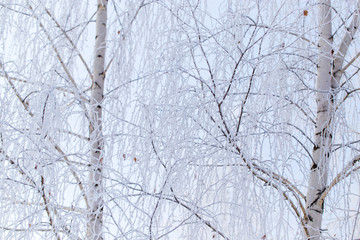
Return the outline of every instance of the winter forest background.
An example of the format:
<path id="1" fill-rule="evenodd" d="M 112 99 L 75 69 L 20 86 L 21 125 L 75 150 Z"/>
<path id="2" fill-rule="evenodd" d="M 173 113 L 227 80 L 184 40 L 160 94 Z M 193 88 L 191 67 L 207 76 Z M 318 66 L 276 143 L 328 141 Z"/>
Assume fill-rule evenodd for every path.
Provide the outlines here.
<path id="1" fill-rule="evenodd" d="M 360 191 L 359 178 L 360 124 L 359 31 L 359 2 L 354 0 L 343 1 L 317 0 L 125 0 L 0 0 L 1 33 L 0 68 L 0 239 L 201 239 L 251 240 L 306 239 L 360 239 Z"/>

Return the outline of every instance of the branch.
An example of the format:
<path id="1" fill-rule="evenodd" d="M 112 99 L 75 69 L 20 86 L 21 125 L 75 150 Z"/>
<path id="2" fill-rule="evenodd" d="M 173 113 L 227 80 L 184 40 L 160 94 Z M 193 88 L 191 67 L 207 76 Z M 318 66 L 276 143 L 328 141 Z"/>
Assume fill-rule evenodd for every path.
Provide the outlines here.
<path id="1" fill-rule="evenodd" d="M 32 118 L 34 114 L 29 110 L 29 108 L 28 104 L 26 104 L 25 100 L 22 98 L 20 94 L 17 90 L 11 79 L 5 70 L 3 65 L 0 61 L 0 68 L 3 70 L 5 78 L 6 78 L 8 82 L 15 94 L 18 99 L 22 104 L 24 108 L 29 114 Z"/>
<path id="2" fill-rule="evenodd" d="M 160 200 L 162 199 L 166 199 L 176 203 L 183 207 L 191 212 L 208 227 L 212 230 L 217 233 L 226 240 L 229 240 L 229 238 L 225 236 L 225 234 L 220 231 L 215 227 L 208 221 L 206 221 L 196 212 L 190 207 L 181 201 L 179 199 L 175 194 L 175 193 L 172 187 L 170 185 L 170 190 L 172 193 L 174 199 L 168 198 L 163 198 L 163 192 L 162 190 L 160 196 L 158 196 L 159 199 L 156 205 L 156 207 L 153 214 L 151 218 L 151 222 L 152 224 L 152 219 L 157 208 Z M 167 172 L 168 172 L 168 170 L 166 166 L 163 162 L 158 154 L 158 153 L 154 144 L 153 140 L 151 140 L 153 151 L 154 149 L 155 154 L 163 167 L 164 167 Z M 164 188 L 168 180 L 168 177 L 164 183 L 163 188 Z M 150 235 L 151 233 L 151 225 L 150 227 Z M 152 194 L 148 194 L 152 196 L 154 195 Z"/>
<path id="3" fill-rule="evenodd" d="M 338 87 L 339 85 L 340 79 L 345 70 L 347 69 L 358 56 L 355 56 L 342 70 L 343 63 L 349 47 L 351 43 L 359 25 L 359 7 L 356 11 L 354 16 L 350 25 L 346 30 L 347 30 L 341 42 L 337 53 L 336 54 L 333 64 L 333 76 L 331 85 L 333 89 Z"/>
<path id="4" fill-rule="evenodd" d="M 343 75 L 342 74 L 347 70 L 347 68 L 351 66 L 356 59 L 360 57 L 360 52 L 359 52 L 355 55 L 356 56 L 352 58 L 348 63 L 348 64 L 343 67 L 339 72 L 339 74 Z"/>
<path id="5" fill-rule="evenodd" d="M 60 30 L 61 30 L 64 35 L 68 40 L 72 46 L 77 52 L 79 56 L 80 59 L 84 65 L 93 83 L 93 76 L 90 69 L 87 64 L 82 55 L 74 43 L 63 28 L 62 28 L 58 22 L 46 7 L 45 10 L 46 12 L 55 23 Z"/>
<path id="6" fill-rule="evenodd" d="M 72 84 L 74 88 L 78 91 L 79 91 L 79 89 L 72 75 L 67 67 L 64 62 L 61 56 L 50 35 L 47 31 L 42 23 L 40 22 L 39 24 L 51 44 L 52 47 L 56 55 L 56 56 L 60 63 L 63 69 L 68 77 L 68 78 Z"/>
<path id="7" fill-rule="evenodd" d="M 85 203 L 86 203 L 87 209 L 89 209 L 89 206 L 87 198 L 81 181 L 77 174 L 71 167 L 71 162 L 66 155 L 58 145 L 52 141 L 52 139 L 49 135 L 48 139 L 54 146 L 56 150 L 60 153 L 69 167 L 69 168 L 73 175 L 83 195 Z M 2 64 L 0 61 L 0 68 L 2 68 L 6 79 L 7 79 L 15 94 L 24 107 L 24 108 L 32 118 L 35 115 L 30 111 L 29 107 L 19 93 L 7 73 L 4 69 Z"/>
<path id="8" fill-rule="evenodd" d="M 351 94 L 355 92 L 360 90 L 360 88 L 355 88 L 357 89 L 354 89 L 348 92 L 347 93 L 344 97 L 337 105 L 335 109 L 336 110 L 338 110 L 342 103 L 343 104 L 345 101 L 350 95 Z"/>
<path id="9" fill-rule="evenodd" d="M 160 201 L 163 199 L 163 195 L 165 187 L 166 186 L 170 176 L 170 174 L 169 172 L 161 188 L 160 194 L 158 198 L 157 202 L 153 211 L 151 215 L 149 229 L 149 233 L 150 239 L 153 239 L 153 235 L 152 230 L 153 222 L 156 212 L 160 205 Z M 154 148 L 154 145 L 153 146 Z"/>
<path id="10" fill-rule="evenodd" d="M 287 30 L 275 29 L 271 27 L 261 24 L 247 24 L 250 26 L 254 27 L 258 27 L 268 29 L 273 29 L 280 32 L 284 32 L 297 37 L 305 41 L 310 43 L 314 46 L 317 46 L 317 44 L 309 39 L 306 38 L 302 35 L 304 34 L 299 34 L 294 32 L 290 32 Z"/>
<path id="11" fill-rule="evenodd" d="M 136 11 L 128 26 L 128 30 L 129 29 L 136 19 L 138 14 L 139 14 L 141 8 L 145 7 L 145 6 L 150 4 L 153 2 L 145 3 L 145 0 L 142 0 L 141 4 L 140 5 Z M 112 63 L 115 57 L 116 56 L 113 56 L 105 68 L 105 74 L 106 74 Z M 125 38 L 125 34 L 127 34 L 126 33 L 122 34 L 123 39 Z M 155 0 L 154 2 L 156 2 Z"/>
<path id="12" fill-rule="evenodd" d="M 15 77 L 9 77 L 10 80 L 22 83 L 36 85 L 36 83 L 28 81 L 28 80 L 23 79 Z M 55 87 L 56 91 L 57 90 L 65 93 L 69 93 L 74 95 L 78 95 L 79 94 L 69 89 L 61 87 Z M 80 96 L 80 99 L 84 101 L 84 102 L 88 102 L 91 101 L 83 96 Z M 54 86 L 53 86 L 49 84 L 43 83 L 41 84 L 50 88 L 54 88 Z M 0 74 L 0 78 L 1 77 L 7 78 L 6 73 L 4 74 Z M 87 91 L 83 91 L 84 94 Z M 0 64 L 0 69 L 1 67 L 1 62 Z"/>
<path id="13" fill-rule="evenodd" d="M 249 82 L 248 88 L 244 99 L 241 105 L 241 108 L 236 128 L 236 132 L 235 137 L 238 135 L 240 126 L 242 119 L 243 114 L 244 112 L 244 108 L 249 96 L 252 85 L 253 79 L 256 69 L 256 67 L 254 67 Z"/>
<path id="14" fill-rule="evenodd" d="M 89 142 L 90 140 L 90 138 L 88 137 L 83 136 L 74 132 L 70 131 L 63 130 L 59 129 L 59 131 L 70 135 L 74 136 L 78 138 Z"/>
<path id="15" fill-rule="evenodd" d="M 79 213 L 83 214 L 87 213 L 87 211 L 78 207 L 74 207 L 72 206 L 70 207 L 61 205 L 57 205 L 56 208 L 59 209 L 66 211 Z M 13 202 L 11 203 L 27 206 L 38 206 L 36 205 L 44 206 L 44 203 L 30 202 L 21 201 L 17 201 L 13 199 L 6 199 Z"/>
<path id="16" fill-rule="evenodd" d="M 283 191 L 275 184 L 265 179 L 260 176 L 256 176 L 257 178 L 266 183 L 270 185 L 280 192 L 283 196 L 285 200 L 287 200 L 290 204 L 291 207 L 294 211 L 296 215 L 299 219 L 306 235 L 308 237 L 310 236 L 309 233 L 306 223 L 308 220 L 308 218 L 305 209 L 301 203 L 300 206 L 300 207 L 304 217 L 302 217 L 293 201 L 291 200 L 287 194 Z"/>
<path id="17" fill-rule="evenodd" d="M 45 182 L 43 175 L 41 175 L 41 193 L 44 203 L 46 212 L 48 216 L 50 225 L 53 230 L 54 233 L 57 239 L 58 240 L 60 240 L 60 237 L 58 233 L 56 228 L 55 228 L 53 219 L 50 212 L 48 201 L 46 197 L 45 186 L 44 182 Z"/>
<path id="18" fill-rule="evenodd" d="M 28 230 L 43 232 L 50 232 L 54 230 L 52 229 L 36 229 L 32 230 L 30 226 L 30 228 L 18 228 L 2 227 L 0 225 L 0 229 L 3 230 L 8 231 L 23 232 L 30 231 Z M 58 232 L 64 232 L 60 230 L 59 230 Z"/>
<path id="19" fill-rule="evenodd" d="M 177 203 L 191 212 L 200 220 L 207 226 L 215 232 L 219 234 L 222 237 L 227 240 L 229 240 L 230 239 L 223 234 L 225 233 L 223 233 L 213 226 L 210 222 L 203 219 L 197 212 L 193 211 L 190 207 L 183 203 L 178 199 L 174 193 L 172 187 L 171 190 L 172 191 L 174 195 L 173 194 L 176 203 Z"/>
<path id="20" fill-rule="evenodd" d="M 85 192 L 84 188 L 80 179 L 76 172 L 72 169 L 71 162 L 69 159 L 62 150 L 56 143 L 52 142 L 52 140 L 49 136 L 49 141 L 53 144 L 55 148 L 62 156 L 62 157 L 66 162 L 76 181 L 83 196 L 87 209 L 90 209 L 86 193 Z"/>
<path id="21" fill-rule="evenodd" d="M 246 166 L 255 177 L 264 182 L 270 186 L 274 187 L 275 189 L 284 195 L 284 192 L 279 189 L 277 185 L 272 182 L 273 179 L 283 186 L 289 191 L 290 191 L 297 201 L 303 214 L 302 218 L 292 200 L 287 197 L 284 196 L 287 201 L 289 201 L 290 204 L 302 223 L 303 224 L 303 220 L 307 221 L 307 216 L 305 208 L 301 200 L 305 199 L 305 195 L 293 184 L 287 179 L 284 177 L 272 171 L 266 170 L 262 168 L 256 164 L 246 159 L 239 147 L 235 145 L 235 148 L 238 153 L 243 161 L 246 165 Z M 259 173 L 259 172 L 266 175 L 269 179 L 266 179 L 262 177 Z"/>
<path id="22" fill-rule="evenodd" d="M 320 197 L 320 201 L 324 201 L 325 198 L 332 188 L 342 180 L 349 176 L 351 173 L 357 171 L 360 167 L 359 167 L 352 169 L 355 164 L 360 161 L 360 155 L 358 155 L 354 157 L 352 161 L 347 164 L 342 171 L 337 174 L 336 176 L 326 188 L 325 190 Z"/>
<path id="23" fill-rule="evenodd" d="M 261 180 L 259 177 L 258 173 L 255 172 L 254 169 L 257 171 L 262 173 L 268 176 L 269 178 L 277 181 L 287 188 L 293 194 L 295 198 L 297 198 L 301 208 L 305 209 L 302 205 L 301 199 L 299 199 L 299 195 L 302 199 L 305 199 L 305 196 L 298 188 L 287 179 L 279 175 L 272 171 L 266 170 L 262 168 L 256 164 L 246 159 L 242 151 L 237 145 L 231 137 L 230 138 L 231 134 L 224 120 L 224 119 L 220 106 L 219 107 L 218 112 L 220 117 L 223 121 L 224 126 L 227 131 L 227 134 L 221 129 L 219 125 L 218 126 L 221 130 L 225 138 L 227 138 L 228 142 L 228 143 L 232 144 L 236 151 L 240 156 L 243 161 L 247 167 L 255 176 Z M 216 123 L 214 119 L 210 119 L 215 123 Z"/>
<path id="24" fill-rule="evenodd" d="M 5 155 L 5 159 L 8 161 L 9 161 L 10 164 L 14 166 L 21 175 L 24 176 L 25 180 L 29 182 L 32 185 L 30 186 L 36 187 L 36 182 L 19 166 L 20 165 L 14 162 L 16 161 L 12 160 L 1 148 L 0 153 L 1 153 Z"/>
<path id="25" fill-rule="evenodd" d="M 44 178 L 42 174 L 41 176 L 41 196 L 43 199 L 45 207 L 45 210 L 48 216 L 49 220 L 49 225 L 50 223 L 51 228 L 55 235 L 57 239 L 58 240 L 60 240 L 60 237 L 56 228 L 55 228 L 53 219 L 51 215 L 50 210 L 48 206 L 48 201 L 46 197 L 44 183 Z M 36 186 L 36 184 L 34 180 L 27 174 L 22 170 L 20 166 L 13 161 L 8 155 L 5 155 L 5 159 L 9 161 L 11 165 L 14 165 L 21 175 L 25 176 L 25 179 L 32 184 L 34 185 L 32 186 Z M 1 149 L 0 152 L 0 153 L 4 153 Z"/>
<path id="26" fill-rule="evenodd" d="M 352 145 L 356 143 L 359 143 L 360 141 L 360 140 L 354 140 L 356 141 L 352 141 L 342 144 L 334 144 L 331 146 L 336 146 L 336 148 L 331 150 L 333 151 L 331 152 L 334 152 L 338 150 L 343 147 L 347 147 L 351 148 L 351 144 Z"/>
<path id="27" fill-rule="evenodd" d="M 51 44 L 52 47 L 56 55 L 56 56 L 60 63 L 68 78 L 72 84 L 75 89 L 78 93 L 79 98 L 81 98 L 81 91 L 79 91 L 79 89 L 72 75 L 67 67 L 64 62 L 55 44 L 50 35 L 43 24 L 41 22 L 37 16 L 33 15 L 33 16 L 39 23 L 39 25 L 45 34 Z M 89 114 L 85 105 L 81 100 L 80 103 L 80 104 L 83 109 L 84 112 L 88 119 Z M 28 3 L 28 5 L 29 9 L 33 11 L 33 10 L 32 6 Z"/>

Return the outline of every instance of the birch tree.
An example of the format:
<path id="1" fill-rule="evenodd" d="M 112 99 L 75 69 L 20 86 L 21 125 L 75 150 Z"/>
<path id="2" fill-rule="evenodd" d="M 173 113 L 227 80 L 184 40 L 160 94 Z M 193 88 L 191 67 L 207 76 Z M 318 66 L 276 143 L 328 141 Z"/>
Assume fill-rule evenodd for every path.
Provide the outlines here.
<path id="1" fill-rule="evenodd" d="M 103 227 L 103 194 L 104 194 L 102 177 L 104 149 L 102 127 L 102 102 L 104 97 L 105 65 L 106 38 L 107 24 L 107 1 L 98 0 L 97 4 L 96 23 L 95 50 L 93 73 L 93 80 L 91 88 L 90 113 L 90 124 L 89 129 L 90 143 L 92 147 L 91 152 L 89 176 L 89 198 L 90 210 L 87 231 L 87 239 L 103 239 L 102 235 Z"/>
<path id="2" fill-rule="evenodd" d="M 322 1 L 307 3 L 245 3 L 241 5 L 230 2 L 218 16 L 199 2 L 193 1 L 178 6 L 164 5 L 176 18 L 180 26 L 179 31 L 186 40 L 189 47 L 178 47 L 177 70 L 165 77 L 174 76 L 175 82 L 168 80 L 171 89 L 163 89 L 166 93 L 155 102 L 169 101 L 171 108 L 166 111 L 160 105 L 149 103 L 148 108 L 152 109 L 151 135 L 153 151 L 167 173 L 168 166 L 180 166 L 176 177 L 184 174 L 188 180 L 185 185 L 198 191 L 189 193 L 186 189 L 169 185 L 168 174 L 165 182 L 175 202 L 188 202 L 196 212 L 191 219 L 201 221 L 189 232 L 206 234 L 199 229 L 210 228 L 216 236 L 226 239 L 257 239 L 275 236 L 266 229 L 276 229 L 276 239 L 292 239 L 295 235 L 302 239 L 336 238 L 340 234 L 339 239 L 354 238 L 357 221 L 357 208 L 349 205 L 349 201 L 358 201 L 358 196 L 352 197 L 356 188 L 349 184 L 357 178 L 358 151 L 356 145 L 357 134 L 351 130 L 358 117 L 354 111 L 345 110 L 356 102 L 357 82 L 352 81 L 358 70 L 354 63 L 358 58 L 356 41 L 358 22 L 358 2 L 349 2 L 346 8 L 330 1 Z M 337 217 L 337 233 L 321 222 L 332 213 Z M 285 207 L 293 214 L 285 220 L 272 206 Z M 302 232 L 290 236 L 288 230 L 295 220 Z M 175 126 L 173 132 L 156 121 L 172 126 L 172 122 L 181 122 L 181 130 Z M 169 142 L 174 143 L 171 159 L 164 163 L 169 146 Z M 274 219 L 282 219 L 275 223 L 263 220 L 264 216 Z M 331 192 L 342 185 L 347 192 Z M 349 210 L 335 211 L 340 205 Z M 244 199 L 241 195 L 252 196 L 252 200 Z M 227 209 L 225 202 L 235 204 Z M 348 215 L 347 211 L 355 211 L 353 216 Z M 333 199 L 344 199 L 342 204 Z M 259 213 L 253 210 L 259 208 L 263 209 Z M 243 223 L 252 218 L 249 225 Z M 185 151 L 192 148 L 193 154 Z M 170 96 L 176 96 L 172 103 Z M 251 174 L 254 181 L 249 183 Z M 312 21 L 317 16 L 318 22 Z M 176 83 L 181 78 L 181 84 Z"/>
<path id="3" fill-rule="evenodd" d="M 336 108 L 336 95 L 339 90 L 340 81 L 342 76 L 344 59 L 358 27 L 358 20 L 359 8 L 355 12 L 352 21 L 345 33 L 335 54 L 335 47 L 333 42 L 332 17 L 331 1 L 318 1 L 319 9 L 319 20 L 318 67 L 316 85 L 316 97 L 317 109 L 315 129 L 313 156 L 313 164 L 311 167 L 306 204 L 307 214 L 306 219 L 308 226 L 308 234 L 311 239 L 320 239 L 322 216 L 324 209 L 324 202 L 327 192 L 331 186 L 327 186 L 328 171 L 333 142 L 332 138 L 334 134 L 333 125 L 336 124 L 334 119 Z M 360 156 L 356 155 L 353 160 L 350 160 L 350 164 L 355 164 Z"/>
<path id="4" fill-rule="evenodd" d="M 352 239 L 358 237 L 359 187 L 358 162 L 359 158 L 358 105 L 358 22 L 359 6 L 357 1 L 199 1 L 194 0 L 164 1 L 160 0 L 108 1 L 23 1 L 18 3 L 0 1 L 3 24 L 0 28 L 2 36 L 0 62 L 1 71 L 0 132 L 1 168 L 0 239 L 307 239 Z"/>
<path id="5" fill-rule="evenodd" d="M 1 62 L 3 85 L 3 97 L 7 101 L 9 112 L 2 115 L 5 119 L 2 125 L 2 145 L 1 149 L 3 169 L 2 179 L 6 179 L 3 194 L 3 208 L 5 212 L 10 211 L 16 212 L 1 220 L 2 239 L 20 238 L 73 239 L 104 239 L 103 213 L 104 209 L 103 169 L 104 149 L 102 123 L 102 109 L 104 94 L 106 37 L 107 25 L 107 1 L 98 1 L 95 14 L 91 16 L 92 9 L 86 3 L 29 1 L 19 4 L 3 1 L 1 5 L 3 19 L 9 19 L 10 27 L 1 28 L 5 38 L 2 42 L 3 52 Z M 93 64 L 91 69 L 88 50 L 81 45 L 87 42 L 92 23 L 96 21 Z M 10 94 L 16 98 L 15 102 L 9 99 Z M 70 8 L 63 12 L 65 3 Z M 12 120 L 7 117 L 14 112 Z M 142 8 L 142 4 L 133 7 Z M 16 41 L 20 35 L 22 41 Z"/>

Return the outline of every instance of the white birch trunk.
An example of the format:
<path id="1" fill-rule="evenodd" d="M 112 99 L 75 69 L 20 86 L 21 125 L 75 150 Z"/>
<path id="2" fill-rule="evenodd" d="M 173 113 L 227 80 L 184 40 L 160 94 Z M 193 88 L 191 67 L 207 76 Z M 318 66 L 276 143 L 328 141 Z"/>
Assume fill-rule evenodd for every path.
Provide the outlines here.
<path id="1" fill-rule="evenodd" d="M 350 26 L 348 28 L 341 42 L 338 50 L 334 56 L 332 29 L 331 6 L 331 0 L 318 0 L 319 10 L 319 43 L 318 47 L 319 53 L 317 75 L 316 86 L 317 92 L 316 96 L 317 112 L 315 134 L 315 144 L 313 152 L 313 164 L 311 169 L 306 200 L 306 210 L 307 218 L 306 227 L 308 238 L 315 240 L 320 239 L 321 235 L 321 230 L 322 218 L 324 207 L 324 197 L 321 196 L 327 186 L 328 168 L 329 156 L 330 158 L 333 130 L 332 131 L 333 118 L 335 111 L 335 105 L 336 95 L 342 75 L 348 66 L 343 67 L 344 59 L 359 25 L 359 15 L 360 1 L 358 1 L 357 8 Z"/>
<path id="2" fill-rule="evenodd" d="M 328 173 L 328 164 L 331 151 L 332 135 L 332 120 L 334 112 L 334 98 L 331 87 L 332 75 L 332 59 L 333 51 L 332 47 L 333 43 L 332 29 L 331 24 L 332 20 L 331 15 L 331 0 L 318 0 L 319 10 L 319 38 L 318 49 L 319 53 L 317 70 L 316 89 L 317 90 L 316 97 L 317 111 L 315 131 L 315 145 L 313 151 L 313 162 L 311 167 L 306 200 L 306 206 L 307 220 L 306 225 L 310 239 L 315 240 L 320 239 L 322 218 L 324 207 L 324 202 L 319 198 L 326 188 Z"/>
<path id="3" fill-rule="evenodd" d="M 92 240 L 103 240 L 103 192 L 102 173 L 103 149 L 102 122 L 102 110 L 103 92 L 105 76 L 105 69 L 104 62 L 105 58 L 106 42 L 107 2 L 107 0 L 98 0 L 97 2 L 98 6 L 96 18 L 96 30 L 95 51 L 93 70 L 93 82 L 91 91 L 90 122 L 89 130 L 90 134 L 91 153 L 89 171 L 89 186 L 88 197 L 90 210 L 87 221 L 87 239 Z"/>

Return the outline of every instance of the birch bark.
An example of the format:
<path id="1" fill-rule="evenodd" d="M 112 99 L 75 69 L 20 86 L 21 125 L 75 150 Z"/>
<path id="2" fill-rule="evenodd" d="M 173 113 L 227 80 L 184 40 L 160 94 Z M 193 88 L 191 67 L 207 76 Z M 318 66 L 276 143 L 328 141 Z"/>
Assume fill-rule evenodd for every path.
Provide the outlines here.
<path id="1" fill-rule="evenodd" d="M 102 110 L 103 92 L 105 77 L 105 69 L 104 64 L 106 45 L 106 33 L 107 11 L 107 0 L 97 0 L 96 28 L 95 49 L 94 51 L 93 80 L 91 91 L 90 122 L 89 128 L 91 151 L 89 162 L 89 198 L 90 211 L 88 216 L 87 233 L 87 239 L 96 240 L 103 240 L 103 231 L 103 193 L 104 192 L 102 179 L 103 157 L 103 153 L 102 120 Z"/>
<path id="2" fill-rule="evenodd" d="M 317 114 L 316 119 L 315 134 L 314 138 L 315 144 L 312 155 L 313 161 L 310 172 L 306 201 L 307 227 L 309 235 L 309 239 L 315 240 L 320 239 L 322 218 L 324 207 L 324 202 L 320 197 L 325 190 L 327 182 L 328 172 L 328 163 L 331 151 L 332 133 L 332 120 L 334 112 L 334 96 L 331 88 L 332 72 L 332 57 L 333 51 L 332 47 L 333 43 L 332 29 L 331 4 L 331 0 L 318 0 L 319 12 L 319 27 L 318 60 L 316 86 L 317 93 L 316 94 Z"/>
<path id="3" fill-rule="evenodd" d="M 321 238 L 321 231 L 322 217 L 324 209 L 324 193 L 327 187 L 328 169 L 329 158 L 332 150 L 331 148 L 333 133 L 332 125 L 334 124 L 333 119 L 336 109 L 335 101 L 341 77 L 348 66 L 343 67 L 345 57 L 355 34 L 359 24 L 358 20 L 360 1 L 358 1 L 358 5 L 352 21 L 345 34 L 340 44 L 335 56 L 334 56 L 332 28 L 331 5 L 331 0 L 318 0 L 319 10 L 319 38 L 318 51 L 319 53 L 316 86 L 317 93 L 316 95 L 317 111 L 315 131 L 315 144 L 312 155 L 313 159 L 308 186 L 308 190 L 306 200 L 306 206 L 308 238 L 316 240 Z"/>

